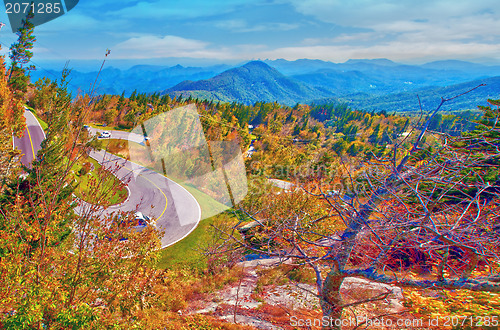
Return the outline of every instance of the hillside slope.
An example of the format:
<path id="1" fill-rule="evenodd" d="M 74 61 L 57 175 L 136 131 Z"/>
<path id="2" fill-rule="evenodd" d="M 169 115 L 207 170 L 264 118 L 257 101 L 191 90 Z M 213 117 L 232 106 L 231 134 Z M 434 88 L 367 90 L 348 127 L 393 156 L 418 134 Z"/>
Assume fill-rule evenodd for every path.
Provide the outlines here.
<path id="1" fill-rule="evenodd" d="M 477 105 L 487 105 L 487 99 L 497 99 L 500 95 L 500 76 L 490 78 L 477 80 L 445 87 L 431 87 L 414 91 L 397 93 L 374 97 L 366 94 L 360 94 L 345 98 L 340 98 L 341 101 L 348 103 L 351 107 L 362 110 L 371 111 L 379 111 L 384 110 L 388 112 L 398 111 L 396 112 L 419 111 L 419 100 L 420 98 L 423 110 L 427 111 L 436 107 L 441 102 L 441 97 L 448 98 L 458 95 L 482 84 L 486 85 L 480 87 L 464 96 L 450 101 L 445 104 L 442 110 L 447 111 L 477 109 Z M 324 103 L 331 102 L 331 99 L 314 102 L 317 103 Z"/>
<path id="2" fill-rule="evenodd" d="M 277 101 L 277 102 L 290 105 L 299 102 L 306 102 L 315 99 L 334 96 L 324 89 L 315 88 L 291 78 L 285 76 L 275 69 L 264 63 L 259 61 L 252 61 L 240 67 L 228 70 L 212 78 L 195 82 L 191 81 L 185 81 L 163 92 L 164 94 L 190 96 L 228 102 L 236 101 L 246 104 L 252 104 L 258 101 L 271 102 Z"/>

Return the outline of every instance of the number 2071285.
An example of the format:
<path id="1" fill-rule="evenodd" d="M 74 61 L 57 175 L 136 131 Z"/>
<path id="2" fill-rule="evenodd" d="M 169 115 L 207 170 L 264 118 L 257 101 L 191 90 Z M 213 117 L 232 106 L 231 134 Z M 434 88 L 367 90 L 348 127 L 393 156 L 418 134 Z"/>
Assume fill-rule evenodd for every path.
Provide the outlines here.
<path id="1" fill-rule="evenodd" d="M 6 14 L 19 14 L 21 13 L 26 14 L 32 12 L 35 14 L 57 14 L 63 11 L 63 8 L 61 7 L 61 3 L 57 2 L 53 3 L 40 3 L 36 4 L 31 2 L 25 2 L 21 3 L 5 3 L 6 9 Z"/>

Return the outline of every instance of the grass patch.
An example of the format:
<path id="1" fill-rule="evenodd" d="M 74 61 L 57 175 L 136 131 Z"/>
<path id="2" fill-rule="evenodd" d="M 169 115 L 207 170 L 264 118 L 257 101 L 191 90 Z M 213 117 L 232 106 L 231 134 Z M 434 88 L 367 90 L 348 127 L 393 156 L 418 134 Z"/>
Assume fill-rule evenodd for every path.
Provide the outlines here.
<path id="1" fill-rule="evenodd" d="M 113 205 L 121 203 L 125 201 L 128 195 L 128 192 L 124 184 L 117 179 L 113 174 L 105 169 L 95 160 L 89 157 L 80 159 L 73 167 L 71 171 L 72 175 L 72 183 L 75 187 L 74 194 L 79 198 L 89 203 L 104 205 Z"/>
<path id="2" fill-rule="evenodd" d="M 179 242 L 162 250 L 159 262 L 157 267 L 161 269 L 174 269 L 187 268 L 199 270 L 199 271 L 206 270 L 208 266 L 208 261 L 203 254 L 203 249 L 216 240 L 214 238 L 214 231 L 212 226 L 222 227 L 226 227 L 236 223 L 235 215 L 227 212 L 210 218 L 203 220 L 191 234 Z M 228 260 L 225 257 L 217 258 L 217 266 L 213 264 L 213 259 L 211 266 L 214 267 L 220 266 Z"/>
<path id="3" fill-rule="evenodd" d="M 222 222 L 229 223 L 235 221 L 235 216 L 229 212 L 221 213 L 221 210 L 227 209 L 227 207 L 195 188 L 189 185 L 181 185 L 196 199 L 200 206 L 202 219 L 208 217 L 207 219 L 201 221 L 195 230 L 185 238 L 179 242 L 162 250 L 160 259 L 157 267 L 161 269 L 171 269 L 187 267 L 201 270 L 207 268 L 207 262 L 203 255 L 201 250 L 208 242 L 212 241 L 212 225 Z M 209 214 L 214 216 L 208 218 Z"/>
<path id="4" fill-rule="evenodd" d="M 205 243 L 211 240 L 211 226 L 215 221 L 215 217 L 203 220 L 192 233 L 182 240 L 172 246 L 166 248 L 161 251 L 161 255 L 157 267 L 161 269 L 174 269 L 186 267 L 202 270 L 206 268 L 207 264 L 202 254 L 201 247 Z"/>
<path id="5" fill-rule="evenodd" d="M 183 187 L 196 199 L 200 206 L 202 219 L 211 217 L 221 213 L 229 209 L 228 207 L 192 186 L 188 184 L 181 184 L 182 188 Z"/>

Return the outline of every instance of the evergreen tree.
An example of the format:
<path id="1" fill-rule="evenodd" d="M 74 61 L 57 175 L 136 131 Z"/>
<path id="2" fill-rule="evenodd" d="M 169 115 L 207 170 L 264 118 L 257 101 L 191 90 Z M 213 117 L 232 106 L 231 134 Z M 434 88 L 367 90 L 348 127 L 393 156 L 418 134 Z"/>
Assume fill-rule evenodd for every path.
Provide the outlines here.
<path id="1" fill-rule="evenodd" d="M 383 133 L 382 136 L 380 143 L 383 145 L 388 144 L 392 142 L 391 139 L 391 133 L 390 133 L 388 128 L 386 128 Z"/>
<path id="2" fill-rule="evenodd" d="M 380 123 L 378 123 L 375 127 L 373 132 L 370 136 L 369 138 L 369 142 L 375 145 L 378 143 L 380 127 Z"/>
<path id="3" fill-rule="evenodd" d="M 22 21 L 22 25 L 17 33 L 18 37 L 17 41 L 11 45 L 9 56 L 11 63 L 10 71 L 8 81 L 9 84 L 14 91 L 17 98 L 22 99 L 26 92 L 29 81 L 29 71 L 35 69 L 34 65 L 28 65 L 33 55 L 31 50 L 36 39 L 33 34 L 34 30 L 34 26 L 31 20 L 33 19 L 34 15 L 31 10 L 27 15 L 25 20 Z"/>
<path id="4" fill-rule="evenodd" d="M 3 57 L 0 57 L 0 75 L 2 75 L 2 79 L 0 79 L 0 163 L 0 193 L 3 189 L 4 180 L 9 177 L 12 177 L 14 170 L 19 168 L 19 164 L 20 154 L 18 150 L 13 150 L 12 145 L 12 135 L 13 133 L 19 136 L 24 131 L 25 123 L 23 113 L 24 113 L 24 109 L 19 101 L 14 98 L 5 78 L 5 65 L 3 61 Z"/>

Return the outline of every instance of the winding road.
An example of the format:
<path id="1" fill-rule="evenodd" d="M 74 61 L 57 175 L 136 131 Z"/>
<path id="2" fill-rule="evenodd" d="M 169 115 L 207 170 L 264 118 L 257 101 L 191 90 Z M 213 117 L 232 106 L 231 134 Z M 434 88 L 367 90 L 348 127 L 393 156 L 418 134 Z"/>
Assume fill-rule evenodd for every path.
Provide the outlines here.
<path id="1" fill-rule="evenodd" d="M 130 141 L 138 143 L 144 143 L 145 139 L 143 135 L 136 134 L 123 131 L 108 130 L 89 127 L 90 134 L 93 135 L 98 135 L 103 132 L 109 132 L 111 136 L 109 137 L 112 139 L 121 139 Z"/>
<path id="2" fill-rule="evenodd" d="M 26 129 L 24 130 L 23 137 L 21 138 L 14 137 L 13 146 L 15 148 L 17 147 L 23 154 L 21 160 L 22 164 L 27 167 L 31 168 L 31 163 L 36 157 L 37 152 L 41 149 L 41 143 L 45 138 L 45 134 L 40 124 L 34 115 L 26 109 L 24 115 L 26 119 Z"/>
<path id="3" fill-rule="evenodd" d="M 189 235 L 197 226 L 201 218 L 201 210 L 197 201 L 188 191 L 178 184 L 158 173 L 104 151 L 94 151 L 89 155 L 107 168 L 112 170 L 119 179 L 127 184 L 129 195 L 124 203 L 106 208 L 101 210 L 101 214 L 105 215 L 118 211 L 139 211 L 146 215 L 156 218 L 156 227 L 164 233 L 161 239 L 161 249 L 172 245 Z M 26 111 L 27 129 L 23 138 L 14 140 L 14 146 L 19 148 L 24 154 L 22 161 L 27 167 L 35 157 L 45 136 L 38 122 L 31 112 Z M 144 136 L 117 131 L 110 131 L 112 138 L 130 139 L 139 143 L 144 141 Z M 100 130 L 90 130 L 94 134 Z M 85 208 L 85 202 L 81 207 Z"/>

